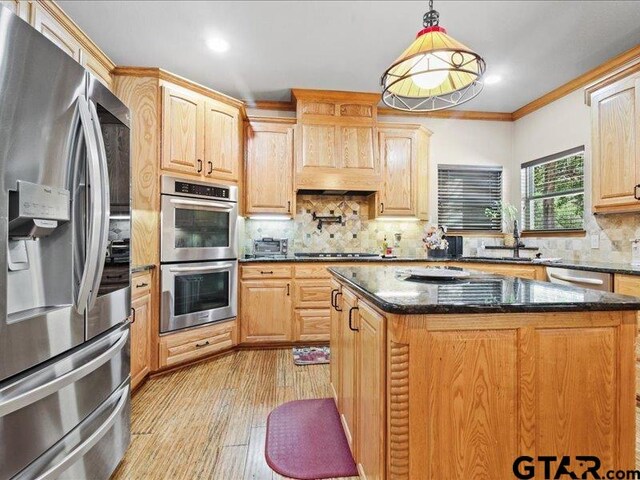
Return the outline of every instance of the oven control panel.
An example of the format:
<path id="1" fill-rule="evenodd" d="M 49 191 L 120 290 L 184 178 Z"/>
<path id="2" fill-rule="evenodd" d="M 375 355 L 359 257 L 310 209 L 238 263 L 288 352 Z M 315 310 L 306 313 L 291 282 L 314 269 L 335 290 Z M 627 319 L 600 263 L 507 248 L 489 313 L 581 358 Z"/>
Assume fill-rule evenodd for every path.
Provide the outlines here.
<path id="1" fill-rule="evenodd" d="M 197 184 L 179 181 L 175 181 L 175 193 L 193 195 L 205 197 L 212 197 L 224 199 L 229 199 L 230 197 L 229 188 L 225 188 L 216 186 Z"/>

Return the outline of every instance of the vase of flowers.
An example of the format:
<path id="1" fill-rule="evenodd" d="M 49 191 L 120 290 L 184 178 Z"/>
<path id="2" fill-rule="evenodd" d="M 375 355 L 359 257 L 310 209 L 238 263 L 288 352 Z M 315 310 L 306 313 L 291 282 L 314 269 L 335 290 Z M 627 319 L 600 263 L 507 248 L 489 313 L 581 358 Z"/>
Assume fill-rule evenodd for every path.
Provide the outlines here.
<path id="1" fill-rule="evenodd" d="M 423 237 L 423 244 L 429 258 L 446 258 L 448 254 L 448 248 L 449 244 L 445 237 L 446 233 L 446 229 L 444 227 L 430 226 L 426 226 Z"/>
<path id="2" fill-rule="evenodd" d="M 504 243 L 505 247 L 514 247 L 515 241 L 513 234 L 513 230 L 514 222 L 517 218 L 517 208 L 513 205 L 506 202 L 498 201 L 490 208 L 485 209 L 485 215 L 489 218 L 493 220 L 501 219 L 502 223 L 502 228 Z"/>

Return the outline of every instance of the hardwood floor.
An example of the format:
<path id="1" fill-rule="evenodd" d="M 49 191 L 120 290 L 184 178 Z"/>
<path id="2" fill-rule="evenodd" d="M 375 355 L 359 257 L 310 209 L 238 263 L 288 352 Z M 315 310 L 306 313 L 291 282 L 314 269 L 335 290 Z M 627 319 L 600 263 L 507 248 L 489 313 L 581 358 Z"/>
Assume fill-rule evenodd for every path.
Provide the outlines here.
<path id="1" fill-rule="evenodd" d="M 274 407 L 289 400 L 329 397 L 329 365 L 294 366 L 290 348 L 281 350 L 241 351 L 149 380 L 132 398 L 132 443 L 123 461 L 112 477 L 117 480 L 158 479 L 264 480 L 281 480 L 285 478 L 271 471 L 264 459 L 264 445 L 267 416 Z M 640 447 L 640 408 L 636 408 L 636 415 L 638 447 Z M 636 448 L 636 463 L 640 466 L 640 448 Z"/>
<path id="2" fill-rule="evenodd" d="M 124 460 L 111 478 L 119 480 L 144 479 L 188 479 L 237 480 L 248 479 L 281 480 L 285 478 L 273 472 L 264 461 L 264 447 L 267 416 L 272 409 L 284 402 L 299 399 L 329 397 L 329 365 L 294 366 L 291 349 L 276 350 L 251 350 L 241 351 L 149 380 L 134 396 L 132 402 L 132 442 Z"/>

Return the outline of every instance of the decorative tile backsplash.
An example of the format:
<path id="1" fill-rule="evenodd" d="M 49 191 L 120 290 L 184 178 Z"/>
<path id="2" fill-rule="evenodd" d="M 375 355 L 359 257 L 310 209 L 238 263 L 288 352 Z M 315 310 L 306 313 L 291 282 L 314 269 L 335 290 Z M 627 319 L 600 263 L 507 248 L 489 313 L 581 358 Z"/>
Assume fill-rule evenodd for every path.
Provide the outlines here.
<path id="1" fill-rule="evenodd" d="M 421 221 L 370 220 L 368 198 L 360 196 L 298 195 L 297 200 L 297 210 L 294 220 L 282 221 L 247 219 L 241 229 L 241 254 L 252 253 L 252 240 L 264 237 L 288 238 L 290 252 L 361 252 L 380 253 L 385 236 L 392 245 L 395 233 L 401 233 L 401 240 L 394 250 L 397 256 L 420 257 L 425 255 L 421 241 L 426 223 Z M 586 237 L 527 237 L 523 239 L 526 245 L 537 247 L 544 257 L 559 257 L 569 260 L 586 260 L 619 263 L 629 263 L 631 259 L 631 240 L 640 236 L 640 214 L 623 214 L 595 216 L 588 214 L 585 223 Z M 464 255 L 478 255 L 478 249 L 483 242 L 487 246 L 503 245 L 502 237 L 474 237 L 464 238 Z M 342 215 L 343 224 L 326 224 L 319 231 L 317 222 L 312 219 L 313 212 L 321 216 Z M 591 235 L 599 235 L 599 249 L 591 249 Z M 499 255 L 505 255 L 503 250 Z"/>
<path id="2" fill-rule="evenodd" d="M 244 233 L 241 237 L 241 254 L 252 253 L 252 240 L 264 237 L 288 238 L 290 252 L 364 252 L 377 253 L 381 252 L 385 235 L 389 243 L 394 244 L 394 234 L 401 233 L 401 239 L 395 250 L 398 256 L 424 256 L 421 239 L 425 222 L 405 221 L 371 220 L 369 213 L 369 204 L 365 196 L 299 195 L 297 199 L 296 217 L 290 221 L 282 221 L 247 219 L 244 223 Z M 342 216 L 342 223 L 323 224 L 322 228 L 318 230 L 318 221 L 313 219 L 314 212 L 319 216 Z"/>

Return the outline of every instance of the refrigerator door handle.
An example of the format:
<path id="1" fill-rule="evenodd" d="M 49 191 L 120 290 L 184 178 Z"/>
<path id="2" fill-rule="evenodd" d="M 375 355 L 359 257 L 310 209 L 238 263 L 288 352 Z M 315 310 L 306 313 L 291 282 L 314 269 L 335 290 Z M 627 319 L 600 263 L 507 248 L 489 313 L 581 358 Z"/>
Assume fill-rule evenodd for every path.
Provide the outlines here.
<path id="1" fill-rule="evenodd" d="M 130 388 L 128 383 L 119 394 L 119 398 L 115 407 L 104 422 L 97 428 L 84 440 L 80 444 L 76 446 L 60 461 L 35 477 L 38 480 L 52 480 L 57 478 L 76 462 L 98 443 L 115 423 L 121 413 L 126 406 L 129 399 Z M 24 475 L 18 475 L 15 479 L 21 479 Z"/>
<path id="2" fill-rule="evenodd" d="M 84 269 L 80 282 L 75 306 L 78 313 L 84 313 L 88 305 L 98 266 L 96 258 L 98 257 L 102 221 L 101 223 L 102 201 L 103 197 L 101 179 L 99 154 L 95 136 L 93 132 L 91 115 L 86 98 L 82 95 L 77 97 L 80 116 L 80 121 L 85 140 L 88 162 L 88 173 L 90 185 L 89 192 L 89 216 L 90 221 Z"/>
<path id="3" fill-rule="evenodd" d="M 96 142 L 100 168 L 101 196 L 102 205 L 100 226 L 101 230 L 97 249 L 98 255 L 96 260 L 97 266 L 93 279 L 91 292 L 88 304 L 89 309 L 93 308 L 96 300 L 104 267 L 105 257 L 107 250 L 110 215 L 110 190 L 107 159 L 107 156 L 100 124 L 97 109 L 94 103 L 89 100 L 89 104 Z"/>
<path id="4" fill-rule="evenodd" d="M 37 386 L 25 392 L 16 394 L 13 398 L 9 393 L 9 398 L 0 402 L 0 417 L 2 417 L 42 399 L 71 384 L 86 376 L 115 357 L 126 344 L 129 337 L 129 328 L 120 333 L 120 338 L 108 349 L 96 357 L 88 361 L 78 368 L 70 371 L 52 380 Z"/>

